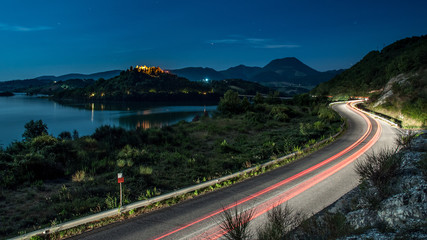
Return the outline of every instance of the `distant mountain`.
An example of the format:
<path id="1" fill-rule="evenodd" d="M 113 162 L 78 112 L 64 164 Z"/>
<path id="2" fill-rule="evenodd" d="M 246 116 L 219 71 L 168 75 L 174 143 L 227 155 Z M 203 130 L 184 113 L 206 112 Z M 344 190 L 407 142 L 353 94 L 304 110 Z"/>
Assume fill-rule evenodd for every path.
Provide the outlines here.
<path id="1" fill-rule="evenodd" d="M 32 90 L 44 87 L 50 87 L 51 84 L 56 90 L 57 86 L 52 85 L 60 85 L 56 82 L 71 80 L 75 80 L 65 84 L 72 87 L 80 87 L 87 84 L 87 82 L 77 81 L 78 80 L 97 80 L 102 78 L 105 79 L 109 79 L 120 75 L 121 70 L 111 70 L 113 71 L 108 71 L 90 74 L 69 74 L 58 76 L 42 76 L 31 79 L 21 80 L 16 80 L 0 82 L 0 91 L 4 91 L 21 92 L 23 91 L 28 92 L 28 90 L 32 91 Z"/>
<path id="2" fill-rule="evenodd" d="M 272 61 L 264 67 L 249 67 L 244 65 L 240 65 L 221 71 L 217 71 L 211 68 L 188 68 L 169 70 L 173 73 L 186 78 L 192 81 L 200 81 L 204 79 L 220 80 L 227 79 L 240 79 L 260 83 L 266 86 L 275 86 L 280 85 L 284 86 L 295 85 L 311 86 L 312 87 L 322 82 L 329 80 L 337 74 L 343 71 L 343 70 L 320 72 L 313 69 L 303 63 L 295 58 L 291 57 L 289 58 L 277 59 Z"/>
<path id="3" fill-rule="evenodd" d="M 224 80 L 215 80 L 210 83 L 214 92 L 220 95 L 223 95 L 226 91 L 231 90 L 238 92 L 239 94 L 246 95 L 254 95 L 257 93 L 265 94 L 269 94 L 272 90 L 271 88 L 263 86 L 258 83 L 256 83 L 239 79 L 226 79 Z"/>
<path id="4" fill-rule="evenodd" d="M 229 69 L 223 71 L 219 71 L 227 78 L 232 79 L 241 79 L 248 80 L 252 78 L 253 76 L 262 71 L 262 68 L 258 67 L 250 67 L 243 65 L 237 65 L 239 66 L 229 68 Z"/>
<path id="5" fill-rule="evenodd" d="M 302 77 L 319 74 L 319 72 L 309 67 L 300 61 L 296 58 L 292 57 L 288 57 L 288 58 L 277 59 L 272 61 L 263 68 L 264 71 L 272 71 L 277 73 L 280 75 L 289 77 L 290 79 L 293 77 Z"/>
<path id="6" fill-rule="evenodd" d="M 310 92 L 314 95 L 330 95 L 337 99 L 344 98 L 348 98 L 348 96 L 369 96 L 370 100 L 367 105 L 370 109 L 395 118 L 401 121 L 403 126 L 408 127 L 422 128 L 427 126 L 427 35 L 419 37 L 415 37 L 403 39 L 385 47 L 380 51 L 371 51 L 360 61 L 352 67 L 328 81 L 320 84 Z"/>
<path id="7" fill-rule="evenodd" d="M 42 76 L 34 78 L 37 80 L 41 80 L 41 79 L 45 80 L 60 81 L 65 81 L 71 79 L 88 79 L 97 80 L 101 78 L 108 79 L 115 77 L 119 75 L 120 75 L 121 70 L 112 70 L 110 71 L 101 72 L 90 74 L 76 74 L 78 73 L 69 74 L 58 76 Z"/>
<path id="8" fill-rule="evenodd" d="M 53 83 L 53 81 L 52 80 L 40 79 L 41 80 L 35 79 L 31 79 L 27 80 L 14 80 L 10 81 L 0 82 L 0 91 L 20 92 L 24 91 L 29 88 L 45 86 L 46 85 Z"/>
<path id="9" fill-rule="evenodd" d="M 89 79 L 67 79 L 69 80 L 59 81 L 51 81 L 47 84 L 39 86 L 27 87 L 29 88 L 24 89 L 24 91 L 28 94 L 41 94 L 52 95 L 58 92 L 60 92 L 66 90 L 70 90 L 74 89 L 83 88 L 92 84 L 96 81 L 95 80 Z M 45 81 L 43 80 L 38 80 L 41 81 Z"/>
<path id="10" fill-rule="evenodd" d="M 170 72 L 179 76 L 182 77 L 189 79 L 191 81 L 202 81 L 206 79 L 211 80 L 221 80 L 226 78 L 223 74 L 211 68 L 193 67 L 188 67 L 186 68 L 178 69 L 174 70 L 170 70 Z"/>

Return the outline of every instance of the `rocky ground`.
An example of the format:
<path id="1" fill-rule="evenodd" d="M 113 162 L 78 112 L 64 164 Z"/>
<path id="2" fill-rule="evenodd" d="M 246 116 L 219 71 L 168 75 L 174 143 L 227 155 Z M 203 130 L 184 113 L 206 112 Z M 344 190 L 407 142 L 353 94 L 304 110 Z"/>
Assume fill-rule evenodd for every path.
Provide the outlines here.
<path id="1" fill-rule="evenodd" d="M 296 239 L 415 239 L 427 239 L 427 152 L 427 134 L 425 133 L 412 141 L 410 145 L 399 152 L 400 166 L 397 172 L 383 185 L 379 187 L 370 180 L 363 181 L 361 185 L 344 196 L 320 213 L 313 216 L 292 233 L 291 238 Z"/>

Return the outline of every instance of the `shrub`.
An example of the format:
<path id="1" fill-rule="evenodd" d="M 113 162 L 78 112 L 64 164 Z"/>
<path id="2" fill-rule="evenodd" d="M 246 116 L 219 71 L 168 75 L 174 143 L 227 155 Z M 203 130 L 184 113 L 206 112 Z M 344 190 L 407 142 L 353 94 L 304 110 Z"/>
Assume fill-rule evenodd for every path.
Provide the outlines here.
<path id="1" fill-rule="evenodd" d="M 352 233 L 355 230 L 347 223 L 346 218 L 342 213 L 336 213 L 334 214 L 330 213 L 326 213 L 320 219 L 310 218 L 303 222 L 298 229 L 303 233 L 300 239 L 314 239 L 318 240 L 335 239 L 345 236 Z"/>
<path id="2" fill-rule="evenodd" d="M 217 110 L 226 115 L 233 114 L 238 114 L 243 112 L 242 104 L 242 100 L 239 98 L 238 93 L 231 90 L 228 90 L 220 100 Z"/>
<path id="3" fill-rule="evenodd" d="M 314 127 L 316 130 L 320 130 L 319 131 L 324 129 L 325 128 L 325 124 L 321 121 L 317 121 L 314 123 Z"/>
<path id="4" fill-rule="evenodd" d="M 417 136 L 416 132 L 407 131 L 406 133 L 400 132 L 395 140 L 395 142 L 399 150 L 410 148 L 412 142 Z"/>
<path id="5" fill-rule="evenodd" d="M 336 113 L 330 108 L 329 107 L 321 106 L 319 109 L 318 113 L 318 117 L 327 121 L 333 121 L 337 119 Z"/>
<path id="6" fill-rule="evenodd" d="M 142 175 L 151 175 L 153 171 L 154 170 L 150 167 L 144 166 L 140 166 L 139 169 L 139 173 Z"/>
<path id="7" fill-rule="evenodd" d="M 117 197 L 113 197 L 109 194 L 107 194 L 107 199 L 106 197 L 105 202 L 106 204 L 108 209 L 113 209 L 118 207 L 119 205 Z"/>
<path id="8" fill-rule="evenodd" d="M 121 168 L 125 166 L 126 164 L 126 160 L 122 159 L 118 159 L 117 162 L 117 166 Z"/>
<path id="9" fill-rule="evenodd" d="M 389 149 L 384 149 L 377 154 L 373 153 L 368 155 L 364 160 L 356 162 L 355 170 L 361 178 L 361 180 L 370 180 L 377 189 L 382 197 L 387 197 L 389 193 L 389 184 L 391 179 L 399 172 L 402 160 L 400 155 L 393 150 Z"/>
<path id="10" fill-rule="evenodd" d="M 281 207 L 281 205 L 275 207 L 270 210 L 267 214 L 267 222 L 262 225 L 257 231 L 258 239 L 269 240 L 283 239 L 287 239 L 286 234 L 290 231 L 299 226 L 304 218 L 304 214 L 302 212 L 298 212 L 293 209 L 286 204 L 285 207 Z"/>
<path id="11" fill-rule="evenodd" d="M 278 121 L 285 121 L 289 119 L 288 114 L 287 116 L 286 111 L 288 111 L 288 108 L 284 107 L 274 106 L 270 112 L 270 116 L 274 119 Z"/>
<path id="12" fill-rule="evenodd" d="M 31 141 L 31 148 L 32 152 L 41 152 L 41 151 L 45 152 L 50 150 L 52 150 L 48 148 L 51 147 L 55 145 L 58 141 L 57 139 L 51 136 L 47 135 L 39 135 L 41 136 L 34 137 Z"/>
<path id="13" fill-rule="evenodd" d="M 234 211 L 230 210 L 224 210 L 222 216 L 223 220 L 220 224 L 221 229 L 225 232 L 224 238 L 230 240 L 238 240 L 253 239 L 252 234 L 249 228 L 249 226 L 254 214 L 254 210 L 251 209 L 244 211 L 239 212 L 238 208 L 235 206 Z"/>
<path id="14" fill-rule="evenodd" d="M 72 180 L 74 182 L 80 182 L 84 181 L 86 174 L 84 170 L 81 170 L 77 171 L 74 175 L 73 173 Z"/>

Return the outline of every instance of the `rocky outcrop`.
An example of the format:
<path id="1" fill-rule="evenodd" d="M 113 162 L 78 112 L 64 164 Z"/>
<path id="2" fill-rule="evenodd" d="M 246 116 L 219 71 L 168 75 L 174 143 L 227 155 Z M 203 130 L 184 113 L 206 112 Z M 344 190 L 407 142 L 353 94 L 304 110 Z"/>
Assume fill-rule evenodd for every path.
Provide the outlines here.
<path id="1" fill-rule="evenodd" d="M 401 167 L 399 173 L 395 175 L 385 188 L 388 188 L 389 193 L 387 197 L 380 197 L 381 194 L 371 182 L 366 181 L 357 188 L 348 193 L 326 209 L 320 213 L 312 217 L 311 222 L 317 225 L 333 229 L 341 224 L 349 229 L 339 237 L 345 239 L 427 239 L 427 178 L 426 174 L 427 142 L 427 134 L 424 134 L 412 141 L 410 147 L 398 153 L 401 154 Z M 294 238 L 301 239 L 311 238 L 311 235 L 300 228 L 295 231 Z M 327 222 L 333 215 L 338 215 L 345 216 L 345 223 Z M 319 238 L 322 239 L 330 239 L 331 236 Z"/>
<path id="2" fill-rule="evenodd" d="M 381 105 L 385 103 L 389 97 L 393 95 L 392 87 L 394 83 L 398 83 L 402 85 L 411 77 L 413 76 L 409 74 L 400 74 L 395 77 L 391 78 L 385 86 L 381 96 L 374 104 L 373 106 L 376 107 Z"/>
<path id="3" fill-rule="evenodd" d="M 394 194 L 378 203 L 377 207 L 367 206 L 366 199 L 363 195 L 357 201 L 356 210 L 346 213 L 346 219 L 350 226 L 357 230 L 358 229 L 367 228 L 372 230 L 358 236 L 349 237 L 346 239 L 361 239 L 370 238 L 379 239 L 378 232 L 380 227 L 381 232 L 389 232 L 382 236 L 387 239 L 394 238 L 402 235 L 412 239 L 427 239 L 427 184 L 426 177 L 419 167 L 419 164 L 426 156 L 427 149 L 423 148 L 427 142 L 427 137 L 425 134 L 414 140 L 410 149 L 401 152 L 402 156 L 402 162 L 400 174 L 396 176 L 390 187 Z M 372 185 L 369 190 L 374 191 Z M 364 190 L 356 189 L 360 192 Z"/>

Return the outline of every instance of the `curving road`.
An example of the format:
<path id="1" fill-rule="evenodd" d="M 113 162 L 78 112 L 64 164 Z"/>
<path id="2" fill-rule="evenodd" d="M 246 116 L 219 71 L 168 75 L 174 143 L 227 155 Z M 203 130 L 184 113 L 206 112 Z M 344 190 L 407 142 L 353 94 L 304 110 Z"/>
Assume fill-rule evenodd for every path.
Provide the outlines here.
<path id="1" fill-rule="evenodd" d="M 348 129 L 338 140 L 318 151 L 287 165 L 269 172 L 223 189 L 200 196 L 173 206 L 146 214 L 85 233 L 73 238 L 78 239 L 188 239 L 217 239 L 222 237 L 222 232 L 218 225 L 221 219 L 222 208 L 231 209 L 237 207 L 240 211 L 255 208 L 254 227 L 264 221 L 266 211 L 276 205 L 288 203 L 293 208 L 300 209 L 309 214 L 314 214 L 331 204 L 358 184 L 358 177 L 354 171 L 354 162 L 367 152 L 380 149 L 393 144 L 395 135 L 397 130 L 388 125 L 373 119 L 353 109 L 346 104 L 337 104 L 332 107 L 348 121 Z"/>

